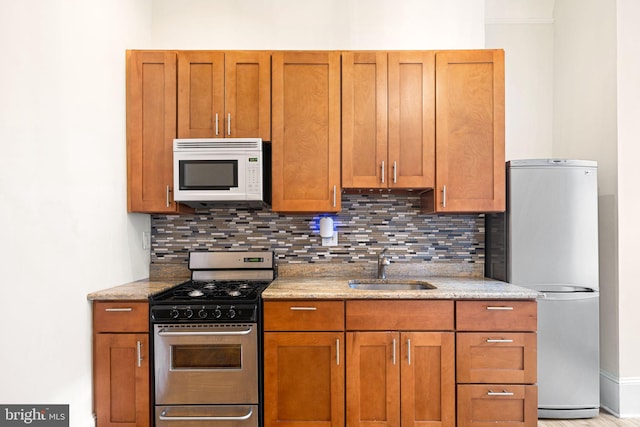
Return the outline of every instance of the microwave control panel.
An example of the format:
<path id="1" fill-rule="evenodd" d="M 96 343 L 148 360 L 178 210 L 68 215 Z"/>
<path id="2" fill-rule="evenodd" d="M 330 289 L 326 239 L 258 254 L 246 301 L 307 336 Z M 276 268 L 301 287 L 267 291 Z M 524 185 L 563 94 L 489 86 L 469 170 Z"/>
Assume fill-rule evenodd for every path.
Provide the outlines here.
<path id="1" fill-rule="evenodd" d="M 247 163 L 246 174 L 247 193 L 251 194 L 256 193 L 260 194 L 261 168 L 261 163 L 259 157 L 247 157 Z"/>

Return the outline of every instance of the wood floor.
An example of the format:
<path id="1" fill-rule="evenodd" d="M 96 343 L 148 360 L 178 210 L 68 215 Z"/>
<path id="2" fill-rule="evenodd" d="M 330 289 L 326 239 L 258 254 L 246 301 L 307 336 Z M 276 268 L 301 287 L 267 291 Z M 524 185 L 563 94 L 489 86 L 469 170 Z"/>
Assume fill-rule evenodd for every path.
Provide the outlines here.
<path id="1" fill-rule="evenodd" d="M 539 420 L 538 425 L 540 427 L 610 427 L 610 426 L 614 427 L 618 426 L 623 427 L 640 427 L 640 418 L 626 419 L 620 419 L 602 411 L 598 417 L 590 419 L 568 420 Z"/>

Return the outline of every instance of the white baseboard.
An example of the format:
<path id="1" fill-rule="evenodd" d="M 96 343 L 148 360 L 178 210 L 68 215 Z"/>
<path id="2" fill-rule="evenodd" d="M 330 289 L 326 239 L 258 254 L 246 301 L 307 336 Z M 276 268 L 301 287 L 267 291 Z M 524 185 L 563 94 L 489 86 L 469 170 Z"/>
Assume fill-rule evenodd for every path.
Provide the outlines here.
<path id="1" fill-rule="evenodd" d="M 600 370 L 600 386 L 601 404 L 602 408 L 620 418 L 633 418 L 640 417 L 640 377 L 635 377 L 619 378 L 607 372 Z"/>

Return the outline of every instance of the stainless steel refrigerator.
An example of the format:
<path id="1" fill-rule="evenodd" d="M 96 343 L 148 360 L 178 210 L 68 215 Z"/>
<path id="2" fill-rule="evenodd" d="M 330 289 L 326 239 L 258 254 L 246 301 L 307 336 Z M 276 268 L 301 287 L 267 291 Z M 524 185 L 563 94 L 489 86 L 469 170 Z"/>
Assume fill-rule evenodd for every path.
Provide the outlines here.
<path id="1" fill-rule="evenodd" d="M 507 163 L 507 209 L 506 213 L 486 215 L 485 243 L 486 247 L 485 272 L 486 276 L 540 291 L 541 295 L 538 299 L 538 413 L 540 418 L 589 418 L 597 415 L 600 404 L 599 397 L 599 300 L 597 163 L 593 161 L 544 159 L 540 160 L 513 160 Z"/>

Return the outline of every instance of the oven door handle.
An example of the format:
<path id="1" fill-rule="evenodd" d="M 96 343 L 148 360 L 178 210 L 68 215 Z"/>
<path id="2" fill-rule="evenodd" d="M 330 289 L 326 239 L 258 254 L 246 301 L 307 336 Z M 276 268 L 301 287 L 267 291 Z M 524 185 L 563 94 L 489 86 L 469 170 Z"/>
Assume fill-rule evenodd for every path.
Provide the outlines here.
<path id="1" fill-rule="evenodd" d="M 230 336 L 247 335 L 251 333 L 254 328 L 250 327 L 246 329 L 226 330 L 228 331 L 220 330 L 222 331 L 204 330 L 199 331 L 195 330 L 190 330 L 172 331 L 164 329 L 159 330 L 158 333 L 159 336 Z"/>
<path id="2" fill-rule="evenodd" d="M 166 416 L 168 409 L 163 410 L 160 415 L 158 419 L 165 421 L 241 421 L 249 419 L 253 414 L 253 408 L 250 408 L 248 413 L 244 415 L 238 416 Z"/>

